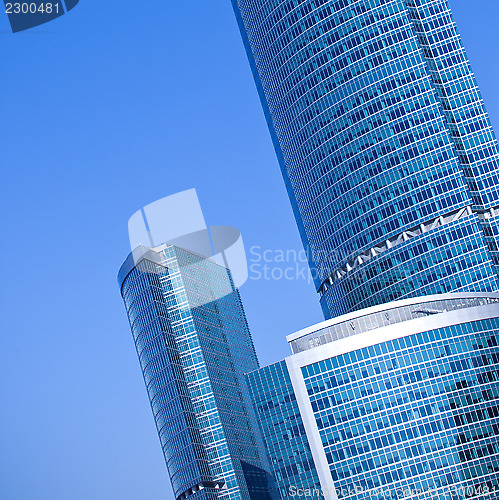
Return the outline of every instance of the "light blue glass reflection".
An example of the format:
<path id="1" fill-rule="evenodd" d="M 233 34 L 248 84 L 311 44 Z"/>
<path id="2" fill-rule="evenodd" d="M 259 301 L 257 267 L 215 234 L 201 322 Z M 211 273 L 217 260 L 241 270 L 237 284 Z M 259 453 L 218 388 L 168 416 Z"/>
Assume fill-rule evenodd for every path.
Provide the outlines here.
<path id="1" fill-rule="evenodd" d="M 285 361 L 281 361 L 248 374 L 248 382 L 257 417 L 270 462 L 273 475 L 277 483 L 281 500 L 294 498 L 293 493 L 300 489 L 304 491 L 322 491 L 303 423 Z"/>

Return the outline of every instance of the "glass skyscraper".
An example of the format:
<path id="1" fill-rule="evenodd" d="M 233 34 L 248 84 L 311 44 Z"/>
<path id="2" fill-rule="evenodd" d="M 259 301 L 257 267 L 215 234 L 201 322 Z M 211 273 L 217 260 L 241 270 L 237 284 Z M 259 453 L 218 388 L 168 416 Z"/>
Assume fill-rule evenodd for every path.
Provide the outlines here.
<path id="1" fill-rule="evenodd" d="M 498 145 L 452 15 L 447 0 L 232 0 L 300 231 L 326 318 L 401 298 L 453 291 L 498 291 L 499 179 Z"/>
<path id="2" fill-rule="evenodd" d="M 119 272 L 120 285 L 176 500 L 193 499 L 264 500 L 323 496 L 329 499 L 463 499 L 473 497 L 499 498 L 499 292 L 499 158 L 498 147 L 485 108 L 446 0 L 232 0 L 304 245 L 327 321 L 288 336 L 293 355 L 264 369 L 259 367 L 239 296 L 229 270 L 214 261 L 171 244 L 135 249 Z M 139 234 L 146 241 L 153 233 L 148 216 Z M 184 231 L 189 240 L 200 232 Z"/>
<path id="3" fill-rule="evenodd" d="M 280 477 L 280 492 L 283 499 L 302 497 L 357 500 L 368 499 L 436 499 L 499 498 L 499 294 L 461 293 L 411 298 L 369 308 L 329 320 L 289 336 L 288 340 L 294 354 L 282 361 L 249 374 L 249 381 L 264 439 L 272 459 L 273 472 Z M 295 468 L 290 468 L 288 458 L 294 453 Z M 312 462 L 315 469 L 305 469 Z"/>
<path id="4" fill-rule="evenodd" d="M 204 257 L 178 247 L 165 244 L 155 248 L 137 247 L 121 267 L 118 278 L 162 447 L 175 497 L 179 500 L 192 496 L 192 500 L 272 500 L 278 497 L 272 480 L 268 473 L 269 468 L 244 374 L 258 368 L 258 363 L 238 291 L 234 286 L 229 270 Z"/>
<path id="5" fill-rule="evenodd" d="M 281 500 L 288 498 L 293 490 L 321 491 L 321 486 L 293 387 L 285 361 L 281 361 L 249 373 L 247 377 L 251 395 L 270 461 L 273 475 L 277 483 Z"/>

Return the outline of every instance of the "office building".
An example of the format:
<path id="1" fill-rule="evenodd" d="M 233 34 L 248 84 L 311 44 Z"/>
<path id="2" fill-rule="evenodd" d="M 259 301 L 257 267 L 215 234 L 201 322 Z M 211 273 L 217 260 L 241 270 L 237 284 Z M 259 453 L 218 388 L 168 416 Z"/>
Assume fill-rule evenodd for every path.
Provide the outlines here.
<path id="1" fill-rule="evenodd" d="M 247 375 L 251 396 L 270 462 L 273 476 L 276 481 L 281 500 L 289 497 L 293 489 L 304 491 L 321 491 L 321 486 L 301 415 L 287 366 L 284 360 L 252 372 Z"/>
<path id="2" fill-rule="evenodd" d="M 249 374 L 248 378 L 265 443 L 268 447 L 274 473 L 285 472 L 280 483 L 281 498 L 311 497 L 342 498 L 353 500 L 372 498 L 462 499 L 472 497 L 498 498 L 499 487 L 499 294 L 461 293 L 411 298 L 373 307 L 332 319 L 287 337 L 294 354 L 282 361 Z M 288 462 L 275 460 L 280 455 L 285 458 L 297 450 L 295 462 L 301 473 L 286 468 Z M 309 462 L 314 463 L 315 471 L 310 472 Z"/>
<path id="3" fill-rule="evenodd" d="M 269 470 L 266 454 L 259 433 L 244 374 L 258 368 L 258 363 L 238 291 L 234 286 L 230 271 L 207 258 L 170 244 L 165 244 L 153 248 L 137 247 L 121 267 L 118 278 L 169 474 L 176 500 L 182 500 L 191 496 L 195 500 L 274 500 L 276 494 Z"/>
<path id="4" fill-rule="evenodd" d="M 232 0 L 258 88 L 283 175 L 326 318 L 402 298 L 455 291 L 497 291 L 499 179 L 498 145 L 449 6 L 446 0 Z"/>
<path id="5" fill-rule="evenodd" d="M 370 498 L 461 498 L 499 495 L 499 293 L 499 223 L 498 146 L 475 80 L 446 0 L 232 0 L 320 299 L 326 321 L 287 337 L 294 354 L 260 370 L 237 291 L 228 269 L 207 258 L 170 243 L 135 250 L 120 270 L 119 280 L 176 499 L 184 498 L 255 500 L 320 496 L 358 500 Z M 139 213 L 141 242 L 154 235 L 153 222 L 164 221 Z M 186 242 L 206 229 L 199 216 L 190 231 L 172 224 Z"/>

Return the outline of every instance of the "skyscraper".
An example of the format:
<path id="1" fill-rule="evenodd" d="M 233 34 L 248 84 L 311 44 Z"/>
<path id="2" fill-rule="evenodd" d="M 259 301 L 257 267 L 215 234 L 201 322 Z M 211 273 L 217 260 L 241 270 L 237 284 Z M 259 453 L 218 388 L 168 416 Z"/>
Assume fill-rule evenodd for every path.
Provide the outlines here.
<path id="1" fill-rule="evenodd" d="M 288 190 L 327 321 L 287 337 L 294 355 L 260 370 L 230 271 L 211 260 L 170 243 L 134 251 L 120 271 L 120 283 L 176 498 L 273 499 L 272 474 L 277 479 L 280 497 L 373 498 L 465 498 L 499 490 L 499 295 L 496 211 L 499 207 L 498 148 L 448 6 L 445 0 L 233 0 Z M 141 242 L 152 236 L 151 221 L 139 214 Z M 206 230 L 198 217 L 185 242 Z"/>
<path id="2" fill-rule="evenodd" d="M 288 498 L 292 489 L 307 491 L 321 491 L 322 487 L 317 471 L 312 452 L 286 362 L 285 360 L 256 370 L 247 375 L 248 383 L 255 410 L 269 458 L 273 476 L 276 480 L 281 500 Z"/>
<path id="3" fill-rule="evenodd" d="M 352 500 L 411 498 L 421 500 L 429 498 L 464 500 L 473 497 L 498 498 L 499 492 L 499 294 L 459 293 L 411 298 L 369 308 L 331 319 L 287 337 L 294 354 L 280 362 L 250 373 L 248 377 L 263 435 L 279 485 L 282 500 L 300 497 Z"/>
<path id="4" fill-rule="evenodd" d="M 448 4 L 446 0 L 232 0 L 258 88 L 294 213 L 309 260 L 326 318 L 401 298 L 453 291 L 498 291 L 498 254 L 499 158 L 497 142 Z"/>
<path id="5" fill-rule="evenodd" d="M 265 450 L 260 437 L 244 374 L 258 368 L 258 363 L 239 295 L 228 269 L 204 257 L 173 245 L 165 244 L 154 248 L 138 247 L 129 256 L 120 269 L 118 278 L 169 474 L 176 500 L 196 495 L 192 499 L 215 500 L 273 500 L 276 493 L 271 479 Z"/>

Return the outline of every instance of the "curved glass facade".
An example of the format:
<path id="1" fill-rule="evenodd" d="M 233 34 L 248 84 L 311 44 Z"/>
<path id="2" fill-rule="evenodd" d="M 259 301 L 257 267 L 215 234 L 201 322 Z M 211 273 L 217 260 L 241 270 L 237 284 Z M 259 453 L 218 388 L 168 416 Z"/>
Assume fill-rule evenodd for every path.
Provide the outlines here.
<path id="1" fill-rule="evenodd" d="M 259 367 L 238 291 L 234 287 L 230 273 L 227 269 L 188 251 L 172 246 L 165 245 L 152 250 L 140 252 L 140 260 L 129 256 L 119 273 L 121 290 L 174 493 L 177 500 L 189 497 L 210 500 L 274 500 L 276 494 L 268 469 L 266 453 L 263 447 L 244 374 Z"/>
<path id="2" fill-rule="evenodd" d="M 385 491 L 391 491 L 389 497 L 400 498 L 399 491 L 418 498 L 435 498 L 435 491 L 442 497 L 456 492 L 456 498 L 466 498 L 468 491 L 476 496 L 494 490 L 499 494 L 499 323 L 497 318 L 434 330 L 363 349 L 305 368 L 306 381 L 333 479 L 340 498 L 387 498 Z"/>
<path id="3" fill-rule="evenodd" d="M 392 299 L 453 290 L 495 291 L 499 289 L 494 265 L 499 264 L 496 237 L 498 233 L 494 207 L 499 206 L 499 171 L 497 143 L 446 0 L 232 0 L 265 111 L 286 184 L 326 317 L 334 316 Z M 434 235 L 436 220 L 465 209 L 458 231 L 452 224 L 441 226 Z M 443 275 L 424 268 L 427 261 L 451 271 Z M 460 280 L 462 267 L 480 269 Z M 390 245 L 400 237 L 401 244 L 397 255 Z M 428 228 L 428 235 L 415 234 L 418 227 Z M 456 263 L 456 247 L 461 253 L 461 263 Z M 387 247 L 382 257 L 377 250 Z"/>
<path id="4" fill-rule="evenodd" d="M 304 335 L 298 334 L 289 341 L 310 340 L 310 345 L 286 360 L 289 373 L 326 498 L 345 498 L 356 500 L 371 498 L 463 499 L 473 497 L 499 498 L 499 295 L 471 294 L 448 294 L 440 298 L 433 296 L 429 301 L 412 299 L 363 311 L 361 315 L 349 315 L 335 325 L 321 324 Z M 351 327 L 348 333 L 342 332 L 343 326 Z"/>

